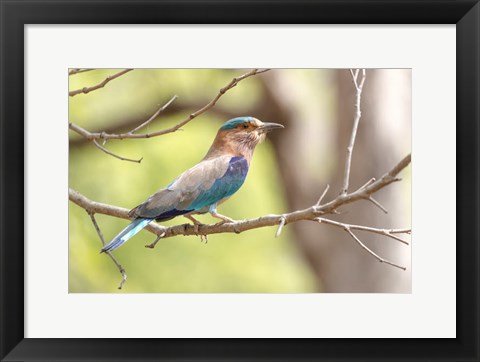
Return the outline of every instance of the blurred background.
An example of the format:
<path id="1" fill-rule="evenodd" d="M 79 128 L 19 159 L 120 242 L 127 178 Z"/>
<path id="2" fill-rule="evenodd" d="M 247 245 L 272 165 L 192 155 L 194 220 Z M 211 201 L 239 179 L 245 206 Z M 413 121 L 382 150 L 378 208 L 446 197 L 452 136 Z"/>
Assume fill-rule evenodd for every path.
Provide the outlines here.
<path id="1" fill-rule="evenodd" d="M 270 133 L 265 142 L 257 146 L 246 182 L 229 201 L 219 207 L 219 212 L 234 219 L 254 218 L 269 214 L 279 214 L 309 207 L 316 203 L 328 183 L 331 187 L 323 202 L 336 198 L 341 189 L 347 145 L 350 137 L 354 115 L 355 90 L 349 69 L 274 69 L 246 79 L 225 94 L 212 109 L 196 118 L 176 132 L 149 139 L 108 140 L 103 146 L 121 156 L 134 159 L 143 158 L 141 164 L 119 160 L 106 154 L 74 132 L 69 131 L 69 186 L 92 200 L 131 209 L 173 180 L 176 176 L 202 159 L 221 124 L 230 118 L 249 115 L 264 121 L 282 123 L 286 129 Z M 362 241 L 384 258 L 406 267 L 406 272 L 380 262 L 358 246 L 345 231 L 337 227 L 306 221 L 286 225 L 279 238 L 275 238 L 276 227 L 259 228 L 238 234 L 217 234 L 208 236 L 208 243 L 201 242 L 198 236 L 181 236 L 160 240 L 154 250 L 143 247 L 156 239 L 152 233 L 143 231 L 113 253 L 129 275 L 121 292 L 117 288 L 122 276 L 109 257 L 100 253 L 101 243 L 88 214 L 81 208 L 69 201 L 69 291 L 74 293 L 217 292 L 281 293 L 340 292 L 365 292 L 411 293 L 411 247 L 386 237 L 370 233 L 356 232 Z M 179 98 L 140 133 L 145 133 L 171 127 L 208 103 L 233 78 L 246 73 L 250 69 L 135 69 L 91 93 L 69 97 L 69 121 L 90 131 L 114 133 L 127 132 L 142 123 L 175 94 Z M 373 177 L 380 178 L 411 151 L 411 69 L 369 69 L 362 94 L 362 114 L 353 153 L 349 191 L 355 190 Z M 326 217 L 343 222 L 381 228 L 409 228 L 411 224 L 411 168 L 407 167 L 400 175 L 402 180 L 379 191 L 374 197 L 388 210 L 388 215 L 368 201 L 359 201 L 340 208 L 341 214 Z M 69 89 L 73 90 L 98 84 L 119 69 L 100 69 L 69 76 Z M 127 220 L 97 214 L 96 218 L 107 242 L 128 224 Z M 182 216 L 162 224 L 172 225 L 190 222 Z M 206 223 L 218 222 L 207 214 L 197 218 Z"/>

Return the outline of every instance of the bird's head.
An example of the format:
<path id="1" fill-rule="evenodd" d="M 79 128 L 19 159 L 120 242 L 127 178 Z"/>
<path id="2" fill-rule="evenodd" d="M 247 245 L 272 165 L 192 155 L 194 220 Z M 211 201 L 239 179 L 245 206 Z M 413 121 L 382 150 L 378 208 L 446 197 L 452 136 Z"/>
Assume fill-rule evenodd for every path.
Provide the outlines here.
<path id="1" fill-rule="evenodd" d="M 239 117 L 231 119 L 224 123 L 219 130 L 219 134 L 223 134 L 231 140 L 237 140 L 243 143 L 244 142 L 252 143 L 255 145 L 264 140 L 267 132 L 277 129 L 284 128 L 284 126 L 276 123 L 271 123 L 263 122 L 253 117 L 246 116 L 248 117 Z"/>
<path id="2" fill-rule="evenodd" d="M 281 124 L 273 123 L 263 122 L 253 117 L 247 116 L 230 119 L 220 127 L 217 136 L 209 152 L 209 156 L 213 153 L 227 152 L 244 155 L 249 159 L 256 145 L 264 140 L 267 133 L 276 129 L 285 128 Z"/>

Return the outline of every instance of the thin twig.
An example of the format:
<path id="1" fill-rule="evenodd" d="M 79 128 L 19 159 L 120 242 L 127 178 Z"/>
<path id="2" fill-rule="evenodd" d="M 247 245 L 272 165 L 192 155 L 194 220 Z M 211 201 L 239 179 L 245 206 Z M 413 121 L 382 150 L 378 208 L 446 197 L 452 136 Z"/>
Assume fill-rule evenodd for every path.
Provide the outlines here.
<path id="1" fill-rule="evenodd" d="M 349 70 L 351 74 L 352 78 L 354 81 L 355 83 L 356 79 L 356 78 L 354 74 L 353 69 L 350 68 Z"/>
<path id="2" fill-rule="evenodd" d="M 86 210 L 88 212 L 98 213 L 128 220 L 132 220 L 129 216 L 129 209 L 111 205 L 100 203 L 93 201 L 81 194 L 77 191 L 69 187 L 69 200 Z M 161 234 L 165 228 L 153 222 L 145 227 L 145 229 L 157 235 Z"/>
<path id="3" fill-rule="evenodd" d="M 166 234 L 164 233 L 157 235 L 156 239 L 150 244 L 144 246 L 147 248 L 149 248 L 153 249 L 161 238 Z"/>
<path id="4" fill-rule="evenodd" d="M 355 241 L 365 250 L 370 254 L 376 258 L 381 262 L 385 263 L 403 270 L 405 271 L 407 267 L 404 267 L 389 261 L 381 257 L 366 246 L 349 228 L 345 228 L 345 231 L 350 234 Z"/>
<path id="5" fill-rule="evenodd" d="M 69 70 L 69 76 L 72 75 L 85 72 L 92 71 L 96 69 L 90 68 L 74 68 Z"/>
<path id="6" fill-rule="evenodd" d="M 133 70 L 134 69 L 125 69 L 108 77 L 98 84 L 90 87 L 85 87 L 80 89 L 74 90 L 69 92 L 69 96 L 71 97 L 75 96 L 79 94 L 86 94 L 92 91 L 102 88 L 111 81 Z"/>
<path id="7" fill-rule="evenodd" d="M 411 234 L 411 229 L 396 229 L 392 230 L 389 230 L 390 233 L 402 233 Z"/>
<path id="8" fill-rule="evenodd" d="M 131 139 L 150 138 L 178 131 L 181 127 L 185 125 L 195 118 L 209 110 L 210 108 L 214 107 L 218 100 L 228 91 L 237 85 L 241 81 L 249 77 L 266 72 L 269 69 L 258 70 L 260 69 L 254 69 L 238 77 L 232 79 L 227 85 L 220 89 L 218 93 L 210 102 L 200 109 L 193 113 L 177 124 L 169 128 L 155 132 L 150 133 L 138 134 L 130 132 L 121 134 L 111 134 L 103 132 L 90 132 L 75 124 L 70 122 L 69 127 L 71 130 L 79 134 L 88 140 L 97 139 Z"/>
<path id="9" fill-rule="evenodd" d="M 381 210 L 386 214 L 388 214 L 388 210 L 376 200 L 371 196 L 370 196 L 366 199 L 369 201 L 379 208 Z"/>
<path id="10" fill-rule="evenodd" d="M 365 69 L 362 69 L 362 78 L 360 84 L 357 83 L 358 71 L 358 68 L 354 75 L 352 69 L 351 71 L 355 86 L 356 90 L 356 96 L 355 107 L 356 111 L 353 124 L 351 136 L 349 144 L 347 148 L 347 153 L 345 165 L 345 170 L 343 184 L 342 194 L 346 194 L 348 192 L 350 173 L 351 166 L 351 162 L 355 140 L 358 127 L 361 116 L 361 110 L 360 106 L 363 87 L 366 77 L 366 73 Z"/>
<path id="11" fill-rule="evenodd" d="M 174 95 L 168 102 L 161 107 L 148 119 L 143 123 L 132 130 L 128 133 L 132 134 L 144 127 L 150 123 L 174 101 L 179 97 L 176 95 Z"/>
<path id="12" fill-rule="evenodd" d="M 375 182 L 376 179 L 374 177 L 372 178 L 365 183 L 365 184 L 361 186 L 358 190 L 362 190 L 364 188 L 368 186 L 374 182 Z"/>
<path id="13" fill-rule="evenodd" d="M 137 163 L 141 163 L 141 162 L 143 159 L 143 157 L 139 159 L 131 159 L 120 156 L 108 150 L 102 146 L 94 139 L 92 141 L 95 145 L 98 148 L 104 152 L 114 157 L 124 161 L 128 161 Z"/>
<path id="14" fill-rule="evenodd" d="M 318 206 L 322 203 L 321 202 L 325 196 L 328 191 L 330 187 L 330 186 L 331 185 L 327 184 L 325 189 L 324 191 L 318 200 L 316 204 L 316 206 Z"/>
<path id="15" fill-rule="evenodd" d="M 411 229 L 382 229 L 364 226 L 358 225 L 349 224 L 331 220 L 321 217 L 320 217 L 315 220 L 321 223 L 337 226 L 344 229 L 347 228 L 354 230 L 360 230 L 375 233 L 389 237 L 403 243 L 404 244 L 409 245 L 409 242 L 406 241 L 393 234 L 403 233 L 406 234 L 410 234 Z"/>
<path id="16" fill-rule="evenodd" d="M 104 252 L 110 257 L 117 267 L 122 275 L 122 280 L 118 288 L 118 289 L 122 289 L 122 288 L 125 283 L 127 279 L 127 275 L 125 270 L 112 254 L 108 251 Z M 100 239 L 103 246 L 107 245 L 106 244 L 104 240 L 103 235 L 97 223 L 95 218 L 94 213 L 89 210 L 87 210 L 87 214 L 88 213 Z"/>
<path id="17" fill-rule="evenodd" d="M 89 214 L 89 215 L 100 239 L 103 247 L 104 246 L 106 245 L 106 244 L 104 240 L 103 235 L 97 223 L 93 212 L 89 211 L 86 212 Z"/>

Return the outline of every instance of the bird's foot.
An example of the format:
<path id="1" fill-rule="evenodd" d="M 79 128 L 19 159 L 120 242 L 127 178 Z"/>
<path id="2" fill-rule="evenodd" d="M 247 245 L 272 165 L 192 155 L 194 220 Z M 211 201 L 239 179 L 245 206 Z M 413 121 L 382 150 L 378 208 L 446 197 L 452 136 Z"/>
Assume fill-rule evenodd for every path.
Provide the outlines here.
<path id="1" fill-rule="evenodd" d="M 221 225 L 225 223 L 233 223 L 236 221 L 226 216 L 219 214 L 215 212 L 211 212 L 211 216 L 223 220 L 214 225 Z"/>
<path id="2" fill-rule="evenodd" d="M 187 219 L 191 220 L 193 224 L 195 234 L 198 236 L 199 234 L 199 226 L 203 224 L 192 216 L 190 215 L 184 215 Z"/>
<path id="3" fill-rule="evenodd" d="M 230 221 L 229 221 L 224 220 L 220 221 L 214 224 L 214 226 L 220 226 L 227 223 L 230 223 Z"/>
<path id="4" fill-rule="evenodd" d="M 208 238 L 206 234 L 199 234 L 199 227 L 204 224 L 199 221 L 196 219 L 191 215 L 184 215 L 187 219 L 191 220 L 193 224 L 195 234 L 198 236 L 200 236 L 201 242 L 205 242 L 206 245 L 208 242 Z"/>

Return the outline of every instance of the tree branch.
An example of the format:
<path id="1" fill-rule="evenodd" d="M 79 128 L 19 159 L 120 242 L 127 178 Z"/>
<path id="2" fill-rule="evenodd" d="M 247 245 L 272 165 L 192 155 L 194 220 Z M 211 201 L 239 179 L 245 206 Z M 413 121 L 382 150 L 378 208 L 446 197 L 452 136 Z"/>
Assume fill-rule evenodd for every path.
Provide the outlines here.
<path id="1" fill-rule="evenodd" d="M 401 242 L 404 244 L 409 245 L 409 242 L 402 239 L 395 235 L 401 233 L 410 234 L 412 229 L 382 229 L 357 225 L 347 224 L 320 217 L 316 219 L 318 222 L 336 226 L 340 227 L 344 229 L 359 230 L 375 233 L 386 236 Z"/>
<path id="2" fill-rule="evenodd" d="M 164 105 L 158 109 L 155 113 L 144 122 L 130 131 L 129 134 L 132 134 L 150 123 L 174 101 L 178 97 L 175 95 Z M 143 157 L 139 159 L 132 159 L 123 157 L 116 154 L 108 150 L 97 142 L 97 140 L 93 138 L 91 140 L 97 148 L 110 155 L 121 160 L 139 163 L 142 161 Z M 70 124 L 70 128 L 75 130 L 79 133 L 88 136 L 89 132 L 80 127 L 76 126 L 77 125 Z"/>
<path id="3" fill-rule="evenodd" d="M 110 155 L 121 160 L 133 162 L 137 163 L 141 163 L 143 157 L 139 159 L 131 159 L 120 156 L 108 150 L 102 146 L 94 139 L 92 141 L 97 148 Z"/>
<path id="4" fill-rule="evenodd" d="M 151 123 L 155 118 L 159 116 L 159 114 L 163 112 L 166 108 L 170 106 L 170 104 L 178 98 L 177 94 L 176 96 L 175 94 L 168 102 L 157 110 L 151 117 L 141 124 L 130 131 L 129 134 L 132 134 Z"/>
<path id="5" fill-rule="evenodd" d="M 411 159 L 410 153 L 388 172 L 384 174 L 381 178 L 350 194 L 341 194 L 329 202 L 322 205 L 314 205 L 306 209 L 296 211 L 280 215 L 268 215 L 253 219 L 235 221 L 234 223 L 214 224 L 203 224 L 196 227 L 191 224 L 184 224 L 168 227 L 164 227 L 154 223 L 150 223 L 147 227 L 148 230 L 154 233 L 158 236 L 163 234 L 162 238 L 166 238 L 181 235 L 206 235 L 222 233 L 240 233 L 245 231 L 262 227 L 280 225 L 279 230 L 286 224 L 303 220 L 318 221 L 318 218 L 324 215 L 335 213 L 339 207 L 363 199 L 368 199 L 369 196 L 392 183 L 399 180 L 396 176 L 410 163 Z M 99 213 L 121 218 L 128 219 L 128 210 L 114 206 L 100 203 L 90 200 L 76 191 L 70 188 L 69 191 L 69 199 L 81 207 L 90 212 Z M 388 230 L 389 237 L 395 238 L 392 234 L 399 233 L 401 229 Z M 363 227 L 363 230 L 372 231 L 371 228 Z"/>
<path id="6" fill-rule="evenodd" d="M 119 119 L 114 123 L 103 129 L 90 131 L 88 133 L 101 133 L 110 134 L 127 133 L 145 121 L 145 118 L 131 117 L 125 117 L 127 118 Z M 183 99 L 183 100 L 178 99 L 168 106 L 165 110 L 161 112 L 163 117 L 167 116 L 176 115 L 187 110 L 194 110 L 202 108 L 204 104 Z M 220 106 L 218 103 L 216 106 L 209 110 L 209 114 L 214 114 L 218 117 L 224 119 L 230 119 L 238 116 L 238 112 L 235 112 Z M 82 146 L 90 142 L 90 140 L 82 136 L 81 137 L 71 138 L 68 145 L 72 148 Z M 260 106 L 256 108 L 249 108 L 244 110 L 244 114 L 261 114 Z"/>
<path id="7" fill-rule="evenodd" d="M 89 213 L 97 213 L 111 216 L 124 219 L 130 220 L 128 215 L 129 209 L 111 205 L 100 203 L 93 201 L 76 191 L 69 187 L 69 200 L 76 204 L 87 211 Z M 164 228 L 159 225 L 154 223 L 150 223 L 145 229 L 157 235 L 159 235 L 163 232 Z"/>
<path id="8" fill-rule="evenodd" d="M 111 81 L 133 70 L 134 69 L 126 69 L 107 77 L 107 78 L 98 84 L 90 87 L 85 87 L 80 89 L 74 90 L 69 92 L 69 96 L 71 97 L 75 96 L 79 94 L 86 94 L 92 91 L 102 88 Z M 73 74 L 70 71 L 69 75 Z M 81 71 L 77 71 L 77 73 L 79 72 Z"/>
<path id="9" fill-rule="evenodd" d="M 356 135 L 359 123 L 361 116 L 361 110 L 360 106 L 361 98 L 363 87 L 366 77 L 366 73 L 365 69 L 362 69 L 362 78 L 359 85 L 358 82 L 358 78 L 359 68 L 354 73 L 352 69 L 350 69 L 356 90 L 356 96 L 355 107 L 356 111 L 353 124 L 351 136 L 349 144 L 347 148 L 347 153 L 345 165 L 345 170 L 343 184 L 342 194 L 346 194 L 348 192 L 350 172 L 351 166 L 351 162 Z"/>
<path id="10" fill-rule="evenodd" d="M 238 77 L 232 79 L 227 85 L 220 89 L 217 95 L 207 104 L 187 117 L 177 124 L 169 128 L 155 132 L 141 134 L 137 134 L 132 131 L 121 134 L 111 134 L 104 132 L 90 132 L 71 122 L 69 124 L 69 128 L 80 135 L 89 140 L 98 139 L 131 139 L 150 138 L 174 132 L 178 130 L 195 118 L 209 110 L 210 108 L 214 107 L 218 100 L 228 91 L 237 85 L 241 81 L 249 77 L 266 72 L 270 69 L 258 70 L 260 69 L 254 69 Z M 173 101 L 171 100 L 167 105 Z"/>
<path id="11" fill-rule="evenodd" d="M 388 213 L 388 210 L 376 200 L 371 196 L 367 199 L 369 201 L 376 206 L 386 214 Z"/>
<path id="12" fill-rule="evenodd" d="M 127 279 L 127 275 L 125 270 L 112 254 L 108 251 L 104 252 L 110 257 L 117 267 L 122 275 L 122 280 L 118 288 L 118 289 L 122 289 L 123 286 Z M 103 246 L 105 246 L 106 245 L 104 240 L 103 235 L 97 223 L 93 212 L 89 211 L 87 211 L 95 228 Z"/>
<path id="13" fill-rule="evenodd" d="M 74 68 L 69 70 L 69 76 L 72 75 L 85 72 L 92 71 L 96 69 L 88 68 Z"/>
<path id="14" fill-rule="evenodd" d="M 394 263 L 384 259 L 367 247 L 348 227 L 344 229 L 360 246 L 370 254 L 376 258 L 380 261 L 398 268 L 404 270 L 406 270 L 406 268 Z"/>

